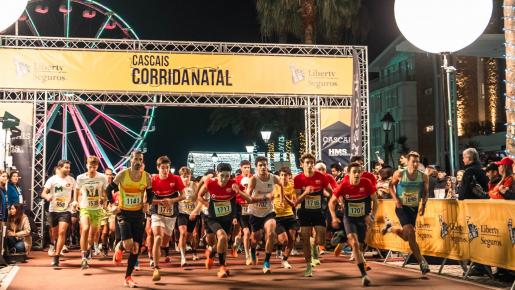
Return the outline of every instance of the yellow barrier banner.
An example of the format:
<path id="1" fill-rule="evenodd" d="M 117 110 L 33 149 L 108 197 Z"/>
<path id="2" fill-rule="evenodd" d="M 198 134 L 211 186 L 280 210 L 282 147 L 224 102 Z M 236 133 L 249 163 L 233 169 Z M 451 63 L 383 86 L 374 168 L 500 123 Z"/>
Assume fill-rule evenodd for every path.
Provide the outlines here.
<path id="1" fill-rule="evenodd" d="M 469 255 L 468 234 L 464 211 L 462 203 L 455 200 L 447 200 L 431 199 L 427 202 L 424 216 L 417 216 L 416 229 L 416 238 L 422 254 L 432 256 L 459 260 L 468 259 Z"/>
<path id="2" fill-rule="evenodd" d="M 502 200 L 468 200 L 464 203 L 466 215 L 466 221 L 468 228 L 470 251 L 470 259 L 474 262 L 515 270 L 515 230 L 514 226 L 515 216 L 515 202 Z"/>
<path id="3" fill-rule="evenodd" d="M 125 51 L 110 51 L 0 48 L 0 88 L 18 89 L 131 92 L 191 93 L 234 94 L 295 94 L 351 96 L 353 80 L 353 57 L 305 56 L 250 55 L 171 53 L 145 53 Z"/>
<path id="4" fill-rule="evenodd" d="M 375 223 L 373 223 L 372 227 L 368 232 L 366 241 L 369 246 L 379 249 L 387 249 L 406 253 L 410 252 L 409 244 L 395 234 L 389 233 L 383 236 L 381 232 L 388 221 L 391 222 L 394 228 L 402 228 L 395 212 L 395 202 L 392 200 L 379 200 L 379 204 Z"/>

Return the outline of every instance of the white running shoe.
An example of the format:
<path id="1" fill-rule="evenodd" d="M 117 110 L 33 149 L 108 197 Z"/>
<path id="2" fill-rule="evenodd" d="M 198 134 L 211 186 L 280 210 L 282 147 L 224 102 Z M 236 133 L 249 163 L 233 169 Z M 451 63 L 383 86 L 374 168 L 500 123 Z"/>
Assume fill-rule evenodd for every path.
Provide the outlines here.
<path id="1" fill-rule="evenodd" d="M 183 267 L 187 264 L 185 256 L 184 258 L 181 258 L 181 267 Z"/>
<path id="2" fill-rule="evenodd" d="M 50 244 L 48 251 L 48 255 L 51 256 L 53 256 L 55 251 L 55 246 L 52 244 Z"/>
<path id="3" fill-rule="evenodd" d="M 292 269 L 292 267 L 289 263 L 288 261 L 282 261 L 282 267 L 286 269 Z"/>
<path id="4" fill-rule="evenodd" d="M 293 256 L 299 256 L 300 254 L 294 247 L 291 251 L 290 255 Z"/>
<path id="5" fill-rule="evenodd" d="M 198 256 L 195 254 L 193 254 L 192 259 L 194 261 L 195 261 L 199 260 Z"/>
<path id="6" fill-rule="evenodd" d="M 69 252 L 69 250 L 67 246 L 65 245 L 64 245 L 61 251 L 60 255 L 64 255 L 64 254 Z"/>

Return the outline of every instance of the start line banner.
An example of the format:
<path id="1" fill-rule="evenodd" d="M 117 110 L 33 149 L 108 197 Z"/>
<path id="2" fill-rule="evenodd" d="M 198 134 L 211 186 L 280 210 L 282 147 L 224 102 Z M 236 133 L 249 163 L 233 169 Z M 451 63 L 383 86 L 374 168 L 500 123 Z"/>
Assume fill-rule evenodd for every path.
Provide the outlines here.
<path id="1" fill-rule="evenodd" d="M 351 96 L 353 83 L 353 57 L 250 55 L 164 53 L 145 53 L 125 51 L 101 51 L 10 48 L 0 48 L 0 88 L 15 89 L 93 91 L 129 92 L 142 93 L 149 92 L 194 94 L 199 93 L 226 94 L 291 94 Z"/>
<path id="2" fill-rule="evenodd" d="M 515 212 L 515 202 L 502 200 L 469 200 L 463 201 L 428 199 L 424 216 L 418 216 L 416 223 L 416 234 L 417 242 L 423 255 L 460 260 L 470 260 L 474 262 L 515 270 L 515 230 L 514 226 Z M 387 221 L 391 222 L 394 228 L 401 228 L 395 212 L 395 203 L 391 200 L 380 200 L 376 220 L 367 236 L 367 243 L 372 247 L 382 249 L 389 249 L 406 253 L 410 251 L 409 245 L 395 234 L 389 233 L 383 236 L 381 232 Z"/>

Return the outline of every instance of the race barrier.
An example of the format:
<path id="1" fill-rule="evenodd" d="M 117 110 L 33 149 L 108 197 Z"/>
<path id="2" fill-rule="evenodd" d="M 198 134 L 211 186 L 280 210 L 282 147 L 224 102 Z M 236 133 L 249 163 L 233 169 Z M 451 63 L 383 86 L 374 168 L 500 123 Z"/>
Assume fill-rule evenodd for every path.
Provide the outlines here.
<path id="1" fill-rule="evenodd" d="M 469 260 L 473 262 L 515 270 L 515 230 L 514 226 L 515 212 L 515 202 L 503 200 L 469 200 L 463 201 L 430 199 L 427 203 L 424 216 L 417 216 L 416 229 L 416 238 L 423 255 L 438 257 L 460 261 Z M 383 236 L 381 232 L 388 220 L 395 227 L 401 227 L 395 213 L 395 204 L 393 200 L 380 200 L 375 222 L 367 237 L 367 243 L 370 247 L 406 253 L 410 252 L 409 244 L 391 232 Z"/>

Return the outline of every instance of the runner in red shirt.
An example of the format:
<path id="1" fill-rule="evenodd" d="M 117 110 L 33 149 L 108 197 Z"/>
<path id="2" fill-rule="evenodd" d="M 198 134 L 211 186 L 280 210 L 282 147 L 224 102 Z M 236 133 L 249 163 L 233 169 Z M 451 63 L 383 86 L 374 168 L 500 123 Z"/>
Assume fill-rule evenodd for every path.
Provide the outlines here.
<path id="1" fill-rule="evenodd" d="M 342 222 L 336 217 L 336 205 L 340 196 L 344 201 L 344 217 L 343 221 L 345 230 L 348 238 L 348 244 L 352 247 L 353 253 L 362 276 L 362 282 L 363 286 L 367 286 L 371 283 L 366 272 L 364 259 L 361 247 L 365 240 L 367 229 L 374 220 L 378 205 L 375 186 L 367 179 L 362 176 L 362 165 L 357 162 L 348 165 L 348 170 L 349 182 L 342 182 L 333 195 L 329 203 L 329 208 L 331 213 L 333 226 L 336 227 Z M 373 200 L 373 209 L 371 204 Z"/>
<path id="2" fill-rule="evenodd" d="M 329 212 L 327 204 L 331 196 L 325 189 L 323 193 L 322 207 L 324 214 L 325 220 L 326 232 L 332 232 L 339 229 L 333 229 L 331 226 L 331 216 Z M 331 174 L 327 173 L 327 167 L 323 161 L 318 161 L 315 165 L 315 170 L 325 175 L 333 191 L 337 188 L 338 185 L 335 179 Z M 320 245 L 319 248 L 320 255 L 327 253 L 325 245 Z"/>
<path id="3" fill-rule="evenodd" d="M 185 187 L 180 177 L 170 173 L 170 159 L 166 156 L 162 156 L 157 159 L 157 167 L 159 174 L 152 175 L 152 190 L 154 194 L 151 211 L 151 224 L 154 241 L 151 260 L 151 266 L 154 266 L 153 276 L 152 281 L 159 281 L 161 277 L 159 270 L 159 260 L 162 249 L 168 260 L 169 246 L 170 238 L 174 230 L 178 213 L 178 202 L 185 199 L 184 189 Z"/>
<path id="4" fill-rule="evenodd" d="M 233 234 L 235 238 L 234 244 L 232 248 L 232 256 L 237 258 L 237 250 L 241 243 L 242 238 L 241 231 L 243 231 L 243 244 L 245 252 L 246 264 L 251 266 L 252 260 L 250 252 L 250 239 L 251 233 L 249 221 L 248 205 L 245 199 L 239 195 L 236 198 L 237 206 L 236 204 L 237 212 L 237 220 L 238 224 L 234 228 Z M 241 175 L 236 176 L 235 181 L 244 187 L 246 192 L 250 178 L 252 177 L 251 172 L 251 163 L 247 160 L 243 160 L 240 164 Z"/>
<path id="5" fill-rule="evenodd" d="M 374 175 L 374 174 L 371 173 L 364 170 L 364 160 L 363 156 L 353 156 L 350 161 L 352 163 L 356 162 L 360 164 L 362 167 L 362 176 L 360 177 L 370 180 L 372 184 L 375 187 L 377 185 L 377 181 Z M 342 181 L 343 182 L 349 182 L 349 177 L 347 173 Z"/>
<path id="6" fill-rule="evenodd" d="M 217 167 L 217 175 L 216 179 L 207 179 L 201 188 L 198 193 L 198 201 L 208 207 L 208 212 L 207 225 L 210 229 L 217 237 L 217 250 L 219 258 L 220 268 L 218 274 L 218 278 L 226 278 L 229 274 L 225 264 L 225 257 L 227 249 L 228 233 L 231 233 L 233 222 L 236 218 L 235 198 L 239 193 L 249 204 L 254 200 L 244 192 L 244 187 L 236 183 L 235 179 L 231 179 L 231 173 L 232 169 L 229 163 L 220 163 Z M 199 206 L 190 214 L 190 219 L 197 217 Z M 207 255 L 206 260 L 206 265 L 211 266 L 212 264 L 211 258 Z M 209 192 L 209 201 L 204 198 L 205 192 Z"/>

